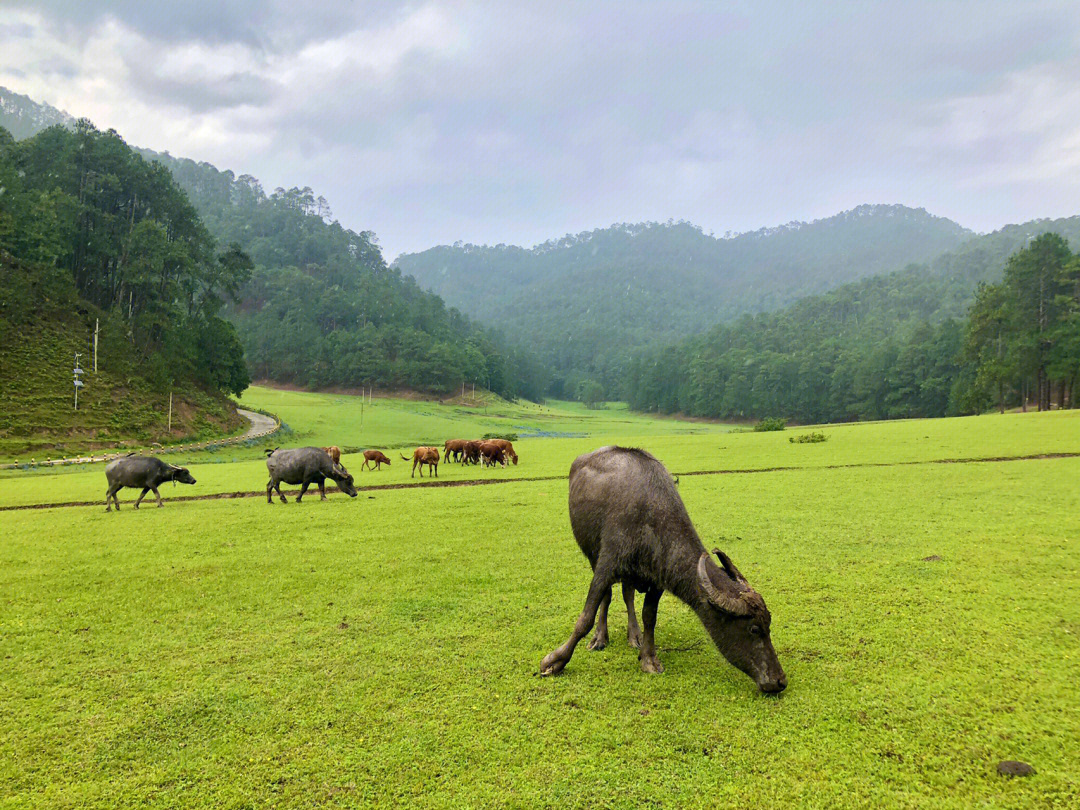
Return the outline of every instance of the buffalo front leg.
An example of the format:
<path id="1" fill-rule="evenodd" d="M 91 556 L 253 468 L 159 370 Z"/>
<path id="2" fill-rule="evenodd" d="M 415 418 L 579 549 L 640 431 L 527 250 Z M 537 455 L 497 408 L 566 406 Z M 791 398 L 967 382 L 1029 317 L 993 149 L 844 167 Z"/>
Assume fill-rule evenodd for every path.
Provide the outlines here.
<path id="1" fill-rule="evenodd" d="M 644 631 L 639 656 L 640 664 L 643 671 L 647 673 L 657 674 L 662 673 L 664 669 L 656 654 L 654 634 L 659 600 L 663 592 L 661 589 L 654 589 L 646 592 L 642 612 Z"/>
<path id="2" fill-rule="evenodd" d="M 608 611 L 612 595 L 610 587 L 605 594 L 597 611 L 595 625 L 595 631 L 593 636 L 588 645 L 588 649 L 594 651 L 599 651 L 605 649 L 608 643 L 608 625 L 607 621 Z"/>
<path id="3" fill-rule="evenodd" d="M 622 593 L 627 612 L 627 632 L 628 644 L 635 648 L 641 648 L 641 632 L 638 623 L 635 608 L 635 589 L 631 586 L 625 583 L 622 585 Z"/>
<path id="4" fill-rule="evenodd" d="M 153 487 L 151 488 L 157 500 L 157 505 L 159 508 L 163 506 L 163 501 L 162 497 L 159 492 L 157 487 Z"/>
<path id="5" fill-rule="evenodd" d="M 320 498 L 321 501 L 326 501 L 327 499 L 325 491 L 325 480 L 320 480 L 318 483 Z"/>
<path id="6" fill-rule="evenodd" d="M 150 487 L 144 487 L 141 492 L 134 504 L 134 509 L 138 509 L 141 502 L 150 489 Z"/>
<path id="7" fill-rule="evenodd" d="M 584 608 L 576 621 L 572 634 L 564 644 L 547 655 L 541 662 L 540 673 L 545 676 L 559 674 L 571 658 L 578 642 L 589 632 L 593 625 L 597 611 L 606 593 L 610 591 L 613 580 L 609 567 L 598 564 L 592 580 Z"/>

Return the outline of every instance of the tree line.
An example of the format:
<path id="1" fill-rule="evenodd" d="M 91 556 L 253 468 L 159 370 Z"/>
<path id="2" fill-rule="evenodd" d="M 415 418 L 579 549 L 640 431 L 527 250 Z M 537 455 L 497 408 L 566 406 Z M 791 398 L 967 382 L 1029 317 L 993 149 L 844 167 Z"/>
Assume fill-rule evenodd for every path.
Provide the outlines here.
<path id="1" fill-rule="evenodd" d="M 688 340 L 634 356 L 626 368 L 624 393 L 634 409 L 720 418 L 754 418 L 784 416 L 808 423 L 852 420 L 955 415 L 981 412 L 992 407 L 1075 407 L 1077 377 L 1080 372 L 1080 261 L 1060 234 L 1046 232 L 1009 257 L 1000 283 L 981 282 L 971 302 L 971 278 L 986 274 L 982 268 L 993 258 L 980 248 L 950 262 L 955 275 L 939 276 L 917 267 L 847 285 L 824 295 L 808 298 L 781 312 L 746 317 Z"/>
<path id="2" fill-rule="evenodd" d="M 165 169 L 142 160 L 115 132 L 99 132 L 89 121 L 80 120 L 70 129 L 57 125 L 19 143 L 5 130 L 0 128 L 0 248 L 49 284 L 38 285 L 39 292 L 59 283 L 70 286 L 81 306 L 98 310 L 110 334 L 124 334 L 145 377 L 162 389 L 179 380 L 191 380 L 212 391 L 239 394 L 249 383 L 242 346 L 233 326 L 221 316 L 224 306 L 250 277 L 251 260 L 234 244 L 221 252 L 185 195 Z M 44 302 L 26 296 L 4 302 L 8 323 L 25 323 Z"/>
<path id="3" fill-rule="evenodd" d="M 253 261 L 253 270 L 226 314 L 236 324 L 253 377 L 317 388 L 375 386 L 448 394 L 467 382 L 509 398 L 542 399 L 548 384 L 547 369 L 528 348 L 510 344 L 497 329 L 482 327 L 386 263 L 371 231 L 351 231 L 333 220 L 328 203 L 309 188 L 276 189 L 268 194 L 255 177 L 218 170 L 211 165 L 145 151 L 145 156 L 169 169 L 219 242 L 235 242 Z"/>
<path id="4" fill-rule="evenodd" d="M 620 398 L 629 357 L 749 313 L 778 310 L 808 295 L 822 293 L 841 284 L 933 258 L 959 245 L 973 235 L 954 222 L 903 206 L 867 205 L 813 223 L 798 223 L 719 238 L 687 222 L 623 224 L 564 237 L 528 249 L 506 245 L 482 246 L 458 243 L 398 257 L 394 264 L 455 306 L 486 322 L 513 324 L 513 335 L 538 353 L 551 371 L 550 396 L 571 399 L 593 391 L 598 383 L 607 399 Z"/>

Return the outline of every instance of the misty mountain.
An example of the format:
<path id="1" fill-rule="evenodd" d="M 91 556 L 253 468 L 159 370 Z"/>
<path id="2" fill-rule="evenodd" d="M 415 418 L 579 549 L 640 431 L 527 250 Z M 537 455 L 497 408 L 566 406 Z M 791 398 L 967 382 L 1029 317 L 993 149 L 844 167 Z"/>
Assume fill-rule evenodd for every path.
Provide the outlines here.
<path id="1" fill-rule="evenodd" d="M 15 140 L 25 139 L 53 125 L 61 125 L 71 129 L 74 125 L 76 118 L 47 104 L 40 104 L 27 97 L 0 86 L 0 126 L 7 130 Z"/>
<path id="2" fill-rule="evenodd" d="M 400 256 L 394 265 L 468 314 L 485 322 L 503 324 L 521 341 L 540 350 L 544 359 L 565 377 L 568 394 L 582 377 L 599 378 L 609 391 L 617 390 L 618 372 L 636 349 L 676 339 L 747 314 L 776 310 L 799 299 L 856 280 L 928 261 L 960 245 L 973 234 L 953 221 L 900 205 L 865 205 L 823 220 L 785 225 L 719 239 L 686 222 L 619 225 L 547 242 L 530 249 L 501 245 L 492 247 L 458 244 Z"/>

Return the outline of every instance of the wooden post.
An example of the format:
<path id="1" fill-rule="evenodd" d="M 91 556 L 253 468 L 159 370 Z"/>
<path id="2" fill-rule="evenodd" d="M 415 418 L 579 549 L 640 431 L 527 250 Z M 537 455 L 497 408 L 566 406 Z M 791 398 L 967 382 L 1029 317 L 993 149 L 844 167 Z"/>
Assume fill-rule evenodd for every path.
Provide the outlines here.
<path id="1" fill-rule="evenodd" d="M 167 429 L 167 433 L 171 433 L 171 421 L 173 406 L 173 394 L 170 390 L 168 414 Z"/>
<path id="2" fill-rule="evenodd" d="M 98 346 L 99 324 L 99 319 L 95 319 L 95 325 L 93 346 L 94 358 L 94 373 L 98 373 Z"/>

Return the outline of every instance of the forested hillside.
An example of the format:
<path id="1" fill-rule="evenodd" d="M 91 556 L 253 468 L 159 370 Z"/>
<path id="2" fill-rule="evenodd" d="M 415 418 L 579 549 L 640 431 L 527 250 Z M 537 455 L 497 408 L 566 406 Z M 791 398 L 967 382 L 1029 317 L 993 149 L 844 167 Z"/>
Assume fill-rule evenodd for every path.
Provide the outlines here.
<path id="1" fill-rule="evenodd" d="M 801 301 L 781 312 L 746 317 L 685 341 L 638 355 L 628 366 L 625 393 L 633 408 L 724 418 L 790 417 L 806 422 L 936 416 L 976 412 L 1030 401 L 1036 407 L 1077 403 L 1073 395 L 1080 366 L 1080 260 L 1071 255 L 1067 242 L 1080 246 L 1080 217 L 1015 226 L 971 241 L 930 264 L 864 280 Z"/>
<path id="2" fill-rule="evenodd" d="M 241 392 L 249 382 L 234 327 L 219 317 L 223 302 L 248 278 L 248 260 L 235 247 L 220 252 L 187 199 L 165 169 L 146 162 L 113 133 L 101 133 L 82 120 L 72 129 L 56 126 L 20 143 L 0 128 L 0 358 L 0 441 L 12 453 L 41 444 L 74 444 L 134 438 L 162 440 L 241 424 L 223 395 Z M 81 350 L 88 365 L 91 330 L 97 320 L 101 325 L 99 374 L 87 376 L 82 410 L 72 410 L 72 352 Z M 179 395 L 175 432 L 166 436 L 165 402 L 171 389 Z"/>
<path id="3" fill-rule="evenodd" d="M 520 340 L 539 349 L 556 376 L 554 393 L 574 395 L 582 380 L 598 380 L 610 397 L 619 395 L 623 370 L 636 351 L 683 337 L 745 314 L 774 310 L 807 295 L 822 292 L 849 281 L 898 269 L 912 262 L 924 262 L 962 243 L 971 233 L 952 221 L 902 206 L 865 206 L 810 223 L 797 223 L 719 239 L 688 223 L 621 225 L 568 237 L 533 247 L 454 245 L 399 257 L 394 265 L 466 312 L 487 322 L 508 324 Z"/>
<path id="4" fill-rule="evenodd" d="M 495 331 L 483 329 L 396 269 L 387 266 L 371 232 L 351 232 L 332 219 L 328 203 L 307 188 L 265 192 L 256 178 L 218 170 L 214 166 L 143 150 L 145 157 L 166 167 L 188 195 L 208 226 L 220 241 L 238 244 L 254 261 L 254 270 L 227 315 L 237 325 L 250 369 L 256 377 L 314 387 L 355 386 L 403 387 L 442 394 L 458 389 L 464 383 L 474 383 L 507 397 L 542 398 L 547 374 L 528 350 L 510 347 Z"/>
<path id="5" fill-rule="evenodd" d="M 227 304 L 221 313 L 238 331 L 250 372 L 259 378 L 314 387 L 346 386 L 404 387 L 435 393 L 449 393 L 465 383 L 480 385 L 506 397 L 542 398 L 547 387 L 547 372 L 530 350 L 507 342 L 496 329 L 483 328 L 385 263 L 372 232 L 350 231 L 333 220 L 328 203 L 307 188 L 278 189 L 267 193 L 255 177 L 218 170 L 214 166 L 143 149 L 141 156 L 166 168 L 188 197 L 209 234 L 221 245 L 234 244 L 253 261 L 248 280 L 238 288 L 238 300 Z M 72 126 L 70 116 L 0 87 L 0 127 L 9 123 L 27 136 L 54 124 Z"/>

